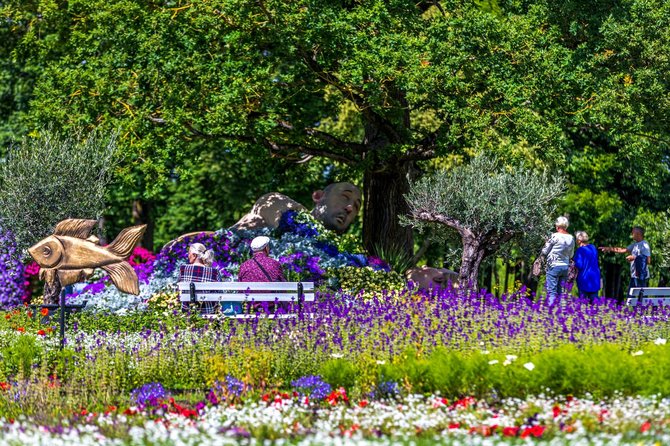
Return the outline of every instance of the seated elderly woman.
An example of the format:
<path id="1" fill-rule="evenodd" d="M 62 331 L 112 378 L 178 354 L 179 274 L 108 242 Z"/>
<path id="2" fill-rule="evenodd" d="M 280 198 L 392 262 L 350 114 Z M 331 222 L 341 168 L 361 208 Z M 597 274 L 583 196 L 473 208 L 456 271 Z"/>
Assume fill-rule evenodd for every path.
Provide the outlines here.
<path id="1" fill-rule="evenodd" d="M 180 266 L 178 282 L 218 282 L 222 281 L 219 271 L 212 267 L 214 256 L 213 252 L 200 243 L 195 243 L 189 246 L 188 255 L 188 260 L 189 264 Z M 204 302 L 200 304 L 200 310 L 202 314 L 213 314 L 215 309 L 215 304 L 212 302 Z M 188 311 L 188 303 L 184 302 L 181 307 L 183 311 Z"/>

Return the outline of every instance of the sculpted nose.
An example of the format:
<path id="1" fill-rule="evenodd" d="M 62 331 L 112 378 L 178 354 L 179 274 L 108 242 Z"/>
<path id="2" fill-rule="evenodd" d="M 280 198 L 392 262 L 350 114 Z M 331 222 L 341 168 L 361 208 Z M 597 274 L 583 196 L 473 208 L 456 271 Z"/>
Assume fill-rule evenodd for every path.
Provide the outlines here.
<path id="1" fill-rule="evenodd" d="M 345 207 L 345 211 L 348 213 L 352 213 L 353 211 L 353 205 L 349 204 Z"/>

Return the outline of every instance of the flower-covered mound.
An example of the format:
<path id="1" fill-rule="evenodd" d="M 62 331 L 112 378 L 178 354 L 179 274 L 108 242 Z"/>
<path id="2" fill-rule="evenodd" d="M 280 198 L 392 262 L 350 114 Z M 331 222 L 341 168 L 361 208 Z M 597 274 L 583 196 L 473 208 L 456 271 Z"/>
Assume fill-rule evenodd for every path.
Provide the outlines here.
<path id="1" fill-rule="evenodd" d="M 155 294 L 173 292 L 178 280 L 179 266 L 187 262 L 188 247 L 193 243 L 201 243 L 213 251 L 215 258 L 214 267 L 220 271 L 224 280 L 236 281 L 240 264 L 251 256 L 249 245 L 254 236 L 267 235 L 273 239 L 271 244 L 272 256 L 281 262 L 288 281 L 310 281 L 335 289 L 343 288 L 351 292 L 357 292 L 366 287 L 369 294 L 370 288 L 378 291 L 385 289 L 400 289 L 406 285 L 401 275 L 391 271 L 389 265 L 381 259 L 359 253 L 363 250 L 351 235 L 338 235 L 324 228 L 322 224 L 305 212 L 288 211 L 282 216 L 278 229 L 267 228 L 254 231 L 239 231 L 221 230 L 212 234 L 204 233 L 180 239 L 166 247 L 156 256 L 140 248 L 136 250 L 130 262 L 138 274 L 141 293 L 139 297 L 120 293 L 111 283 L 108 276 L 99 271 L 90 284 L 77 287 L 70 295 L 71 302 L 80 303 L 85 300 L 89 311 L 128 311 L 145 309 Z"/>

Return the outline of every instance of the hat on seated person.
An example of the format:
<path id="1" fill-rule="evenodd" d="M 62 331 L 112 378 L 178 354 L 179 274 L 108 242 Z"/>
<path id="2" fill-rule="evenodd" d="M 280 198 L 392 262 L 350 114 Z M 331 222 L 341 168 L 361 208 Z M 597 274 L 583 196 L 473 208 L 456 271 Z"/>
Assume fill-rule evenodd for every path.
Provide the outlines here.
<path id="1" fill-rule="evenodd" d="M 262 251 L 270 242 L 270 238 L 266 236 L 258 236 L 253 239 L 250 245 L 251 250 L 255 252 L 260 251 Z"/>

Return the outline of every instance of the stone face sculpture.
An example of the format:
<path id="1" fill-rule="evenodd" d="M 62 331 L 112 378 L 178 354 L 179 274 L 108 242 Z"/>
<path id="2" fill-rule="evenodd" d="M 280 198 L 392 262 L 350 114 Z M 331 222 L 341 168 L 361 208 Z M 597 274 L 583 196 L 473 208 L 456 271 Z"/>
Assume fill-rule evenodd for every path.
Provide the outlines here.
<path id="1" fill-rule="evenodd" d="M 312 215 L 323 223 L 326 228 L 342 234 L 346 231 L 359 213 L 361 206 L 361 190 L 356 186 L 347 182 L 331 183 L 322 190 L 313 191 L 312 198 L 314 205 Z M 258 198 L 250 211 L 230 228 L 234 230 L 255 230 L 263 228 L 277 228 L 282 215 L 288 210 L 301 211 L 308 209 L 303 205 L 283 194 L 275 192 L 271 192 Z M 214 231 L 196 231 L 181 235 L 166 244 L 162 250 L 168 250 L 176 243 L 186 238 L 200 234 L 212 234 Z"/>
<path id="2" fill-rule="evenodd" d="M 323 223 L 326 228 L 341 233 L 345 232 L 359 213 L 361 206 L 361 192 L 359 188 L 349 182 L 331 183 L 322 190 L 313 191 L 312 198 L 314 205 L 312 215 Z M 276 228 L 283 213 L 289 210 L 307 210 L 305 206 L 282 194 L 274 192 L 262 196 L 257 200 L 251 210 L 232 227 L 234 229 L 251 230 L 265 227 Z"/>
<path id="3" fill-rule="evenodd" d="M 41 268 L 39 277 L 45 281 L 45 301 L 57 301 L 57 296 L 52 296 L 55 291 L 60 292 L 61 287 L 82 281 L 91 275 L 95 268 L 101 268 L 108 273 L 113 283 L 120 291 L 137 295 L 139 291 L 138 277 L 130 264 L 126 261 L 144 234 L 147 225 L 140 225 L 124 229 L 111 244 L 100 247 L 98 238 L 90 234 L 97 222 L 96 220 L 74 219 L 67 219 L 59 222 L 52 235 L 47 237 L 27 250 Z"/>
<path id="4" fill-rule="evenodd" d="M 444 268 L 437 268 L 426 266 L 410 268 L 406 273 L 406 279 L 412 282 L 420 289 L 429 290 L 435 288 L 445 288 L 450 280 L 455 284 L 458 278 L 458 273 Z"/>

